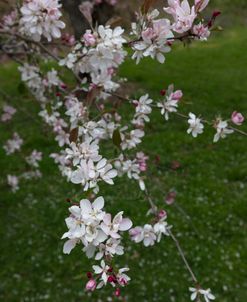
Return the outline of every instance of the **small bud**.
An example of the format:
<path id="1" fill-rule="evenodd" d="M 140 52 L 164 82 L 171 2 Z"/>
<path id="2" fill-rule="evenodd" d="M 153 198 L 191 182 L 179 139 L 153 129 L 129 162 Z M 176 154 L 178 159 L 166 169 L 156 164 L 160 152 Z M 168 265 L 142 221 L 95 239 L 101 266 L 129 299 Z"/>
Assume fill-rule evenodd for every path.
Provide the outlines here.
<path id="1" fill-rule="evenodd" d="M 234 111 L 231 116 L 231 120 L 234 124 L 239 126 L 243 124 L 242 123 L 244 122 L 244 116 L 240 113 L 236 111 Z"/>
<path id="2" fill-rule="evenodd" d="M 113 268 L 111 266 L 108 270 L 108 272 L 112 272 L 113 270 Z"/>
<path id="3" fill-rule="evenodd" d="M 61 86 L 62 89 L 67 89 L 67 85 L 64 83 L 62 83 Z"/>
<path id="4" fill-rule="evenodd" d="M 175 200 L 176 196 L 177 195 L 175 191 L 170 191 L 172 192 L 169 192 L 165 199 L 166 204 L 169 205 L 173 204 Z"/>
<path id="5" fill-rule="evenodd" d="M 89 291 L 94 291 L 96 287 L 97 284 L 95 280 L 94 279 L 90 279 L 87 283 L 86 286 L 86 290 Z"/>
<path id="6" fill-rule="evenodd" d="M 167 212 L 164 210 L 160 210 L 158 214 L 158 218 L 161 219 L 167 216 Z"/>
<path id="7" fill-rule="evenodd" d="M 214 11 L 212 17 L 214 18 L 218 17 L 221 13 L 220 11 Z"/>
<path id="8" fill-rule="evenodd" d="M 115 290 L 115 294 L 118 298 L 121 294 L 121 292 L 120 288 L 118 288 Z"/>
<path id="9" fill-rule="evenodd" d="M 60 97 L 61 95 L 60 91 L 59 93 L 58 91 L 56 94 L 57 97 Z"/>
<path id="10" fill-rule="evenodd" d="M 165 88 L 164 90 L 163 88 L 160 92 L 160 95 L 165 96 L 166 92 Z"/>
<path id="11" fill-rule="evenodd" d="M 110 283 L 115 282 L 116 282 L 116 278 L 112 275 L 110 276 L 109 276 L 107 281 Z"/>
<path id="12" fill-rule="evenodd" d="M 91 272 L 87 272 L 87 275 L 88 279 L 91 279 L 93 276 Z"/>

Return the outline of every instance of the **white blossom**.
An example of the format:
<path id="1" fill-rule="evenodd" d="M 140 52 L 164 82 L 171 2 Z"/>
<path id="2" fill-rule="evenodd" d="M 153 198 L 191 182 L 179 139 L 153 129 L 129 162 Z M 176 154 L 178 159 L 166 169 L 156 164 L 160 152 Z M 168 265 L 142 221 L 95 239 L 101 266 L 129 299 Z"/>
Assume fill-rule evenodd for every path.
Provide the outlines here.
<path id="1" fill-rule="evenodd" d="M 227 121 L 223 121 L 220 119 L 218 119 L 215 126 L 216 127 L 216 131 L 217 131 L 214 137 L 213 143 L 214 142 L 218 142 L 220 138 L 224 139 L 229 134 L 233 133 L 235 131 L 233 130 L 228 128 L 228 125 Z"/>
<path id="2" fill-rule="evenodd" d="M 189 125 L 190 125 L 188 130 L 187 131 L 188 135 L 189 134 L 191 133 L 193 137 L 197 137 L 199 133 L 200 134 L 203 133 L 204 126 L 201 122 L 201 119 L 196 117 L 195 114 L 191 113 L 189 113 L 189 117 L 188 121 Z"/>

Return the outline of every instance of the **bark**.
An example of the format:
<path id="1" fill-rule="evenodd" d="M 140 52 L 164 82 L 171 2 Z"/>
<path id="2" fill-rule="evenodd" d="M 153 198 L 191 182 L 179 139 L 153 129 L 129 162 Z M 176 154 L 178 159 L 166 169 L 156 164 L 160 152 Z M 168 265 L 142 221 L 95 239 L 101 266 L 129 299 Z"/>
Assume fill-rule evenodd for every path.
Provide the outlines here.
<path id="1" fill-rule="evenodd" d="M 74 32 L 75 36 L 78 40 L 81 36 L 85 31 L 85 30 L 90 28 L 88 23 L 87 21 L 80 11 L 78 7 L 84 1 L 82 0 L 61 0 L 62 4 L 65 11 L 67 12 L 70 19 L 71 24 L 74 30 Z M 93 14 L 93 18 L 94 24 L 103 25 L 114 15 L 114 7 L 106 3 L 101 3 L 103 4 L 97 5 L 95 6 Z"/>

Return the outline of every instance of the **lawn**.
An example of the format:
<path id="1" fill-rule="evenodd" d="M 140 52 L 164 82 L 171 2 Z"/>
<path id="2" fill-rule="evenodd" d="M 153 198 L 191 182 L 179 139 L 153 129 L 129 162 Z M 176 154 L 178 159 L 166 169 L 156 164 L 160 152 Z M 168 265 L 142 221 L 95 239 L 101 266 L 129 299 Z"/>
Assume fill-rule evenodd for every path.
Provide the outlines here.
<path id="1" fill-rule="evenodd" d="M 216 144 L 211 143 L 215 131 L 208 129 L 198 139 L 194 139 L 186 134 L 187 122 L 173 116 L 169 122 L 165 122 L 158 112 L 153 112 L 152 117 L 153 122 L 146 128 L 146 137 L 140 148 L 150 156 L 150 169 L 146 183 L 148 188 L 158 205 L 168 210 L 168 220 L 180 241 L 191 264 L 203 287 L 210 287 L 220 302 L 245 302 L 247 298 L 246 260 L 247 172 L 246 150 L 247 142 L 245 137 L 235 134 Z M 28 153 L 35 148 L 44 152 L 44 159 L 41 166 L 43 176 L 41 180 L 22 183 L 21 189 L 16 194 L 10 193 L 4 176 L 26 168 L 18 154 L 7 157 L 1 147 L 0 152 L 1 181 L 0 214 L 1 255 L 0 264 L 0 301 L 8 302 L 41 301 L 86 301 L 110 301 L 111 292 L 105 292 L 88 296 L 84 290 L 86 275 L 92 264 L 84 255 L 78 246 L 69 256 L 61 254 L 63 242 L 59 239 L 65 230 L 64 218 L 68 215 L 66 198 L 81 193 L 78 188 L 65 182 L 49 155 L 57 150 L 52 135 L 37 116 L 40 107 L 26 93 L 20 94 L 20 80 L 15 64 L 6 63 L 1 66 L 0 73 L 1 90 L 6 91 L 10 97 L 10 102 L 19 110 L 11 124 L 0 124 L 1 145 L 16 131 L 25 139 L 24 151 Z M 131 94 L 134 98 L 148 91 L 154 100 L 160 99 L 159 91 L 171 83 L 183 90 L 185 96 L 181 108 L 181 112 L 201 114 L 210 120 L 221 112 L 223 118 L 228 118 L 233 110 L 238 110 L 247 116 L 247 90 L 246 86 L 247 72 L 247 29 L 236 28 L 222 33 L 218 33 L 207 43 L 197 43 L 185 48 L 180 46 L 167 56 L 167 61 L 164 66 L 146 59 L 136 68 L 131 60 L 121 67 L 121 75 L 126 76 L 135 84 L 136 92 Z M 126 256 L 118 258 L 121 265 L 129 264 L 132 281 L 124 291 L 126 301 L 189 302 L 188 286 L 193 285 L 170 238 L 164 238 L 161 242 L 153 247 L 145 248 L 141 245 L 130 244 L 126 239 L 127 251 Z M 148 204 L 135 183 L 122 178 L 112 187 L 102 186 L 102 195 L 106 197 L 106 208 L 115 213 L 122 208 L 136 225 L 145 223 Z M 164 196 L 172 189 L 177 191 L 176 206 L 165 206 Z M 171 169 L 173 160 L 181 164 L 178 169 Z M 161 156 L 159 165 L 154 164 L 156 155 Z M 247 124 L 241 128 L 247 132 Z M 1 104 L 6 101 L 2 97 Z"/>

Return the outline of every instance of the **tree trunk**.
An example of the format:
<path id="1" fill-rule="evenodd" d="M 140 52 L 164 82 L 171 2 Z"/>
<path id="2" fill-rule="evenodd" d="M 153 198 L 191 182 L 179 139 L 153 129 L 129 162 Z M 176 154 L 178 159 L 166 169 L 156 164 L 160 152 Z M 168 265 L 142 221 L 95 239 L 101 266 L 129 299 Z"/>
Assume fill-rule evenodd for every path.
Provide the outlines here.
<path id="1" fill-rule="evenodd" d="M 90 28 L 90 27 L 87 21 L 80 11 L 78 7 L 83 2 L 85 2 L 85 0 L 62 0 L 63 7 L 66 12 L 68 13 L 72 27 L 73 27 L 75 36 L 78 40 L 80 38 L 85 31 L 85 30 Z M 95 5 L 93 13 L 93 18 L 94 24 L 103 25 L 112 17 L 114 13 L 114 7 L 104 2 L 99 5 Z"/>

